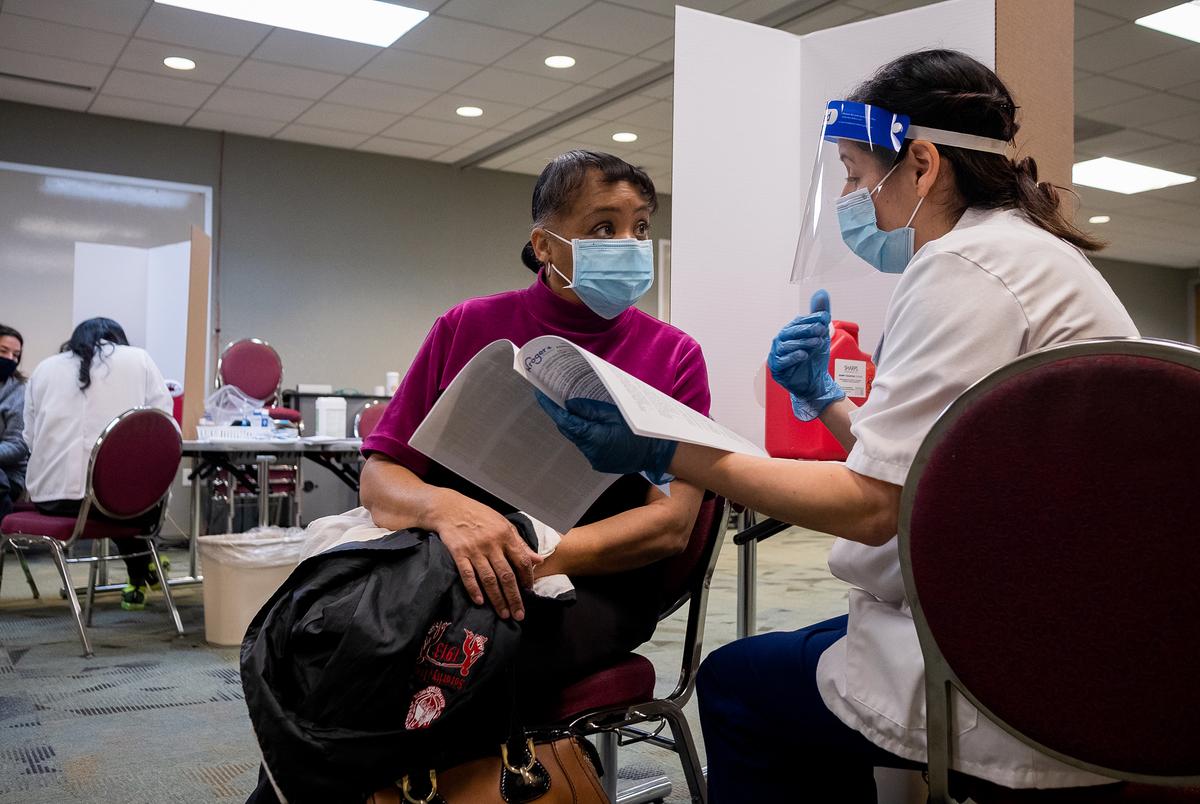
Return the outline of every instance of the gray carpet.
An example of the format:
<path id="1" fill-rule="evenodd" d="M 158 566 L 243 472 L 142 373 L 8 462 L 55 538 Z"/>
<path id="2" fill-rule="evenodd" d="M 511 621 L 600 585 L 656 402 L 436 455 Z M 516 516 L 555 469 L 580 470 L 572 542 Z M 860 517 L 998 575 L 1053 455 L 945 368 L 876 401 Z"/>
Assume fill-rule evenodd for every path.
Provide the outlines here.
<path id="1" fill-rule="evenodd" d="M 91 632 L 95 657 L 84 660 L 52 565 L 47 555 L 32 555 L 31 564 L 43 597 L 33 601 L 15 560 L 6 561 L 0 596 L 0 804 L 57 804 L 61 802 L 241 802 L 254 786 L 259 761 L 238 678 L 237 649 L 211 646 L 204 641 L 202 600 L 199 587 L 174 587 L 187 635 L 176 637 L 160 595 L 152 593 L 145 612 L 122 612 L 115 595 L 100 596 Z M 828 575 L 825 565 L 828 537 L 795 529 L 762 545 L 759 552 L 759 630 L 798 627 L 845 611 L 846 587 Z M 706 648 L 713 648 L 734 638 L 736 553 L 730 542 L 722 555 L 710 598 Z M 684 623 L 681 613 L 664 622 L 642 652 L 654 661 L 659 675 L 659 693 L 666 694 L 677 680 Z M 676 757 L 661 749 L 637 744 L 621 750 L 622 776 L 645 776 L 658 767 L 672 778 L 674 791 L 666 802 L 689 801 Z M 172 550 L 176 575 L 187 564 L 184 552 Z M 701 743 L 693 701 L 688 714 Z M 86 573 L 78 567 L 80 585 Z"/>

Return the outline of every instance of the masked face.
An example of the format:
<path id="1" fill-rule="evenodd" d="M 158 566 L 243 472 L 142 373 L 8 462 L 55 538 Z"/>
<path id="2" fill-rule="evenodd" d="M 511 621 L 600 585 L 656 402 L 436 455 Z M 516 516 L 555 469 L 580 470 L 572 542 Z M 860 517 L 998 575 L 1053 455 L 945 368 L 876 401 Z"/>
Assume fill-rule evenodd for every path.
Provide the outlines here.
<path id="1" fill-rule="evenodd" d="M 879 228 L 876 200 L 886 181 L 900 168 L 902 163 L 898 162 L 869 190 L 860 173 L 868 173 L 875 161 L 863 150 L 858 156 L 843 151 L 843 163 L 847 170 L 846 193 L 836 201 L 836 209 L 842 240 L 855 254 L 881 272 L 897 274 L 902 272 L 911 260 L 914 252 L 915 230 L 910 226 L 925 198 L 919 198 L 904 226 L 886 230 Z"/>
<path id="2" fill-rule="evenodd" d="M 574 239 L 569 241 L 549 230 L 545 231 L 572 247 L 573 277 L 568 279 L 551 263 L 550 268 L 566 281 L 566 288 L 574 291 L 581 301 L 598 315 L 607 319 L 615 318 L 635 304 L 653 284 L 653 241 L 633 238 L 609 239 Z"/>
<path id="3" fill-rule="evenodd" d="M 19 365 L 22 348 L 21 342 L 15 337 L 8 335 L 0 336 L 0 383 L 7 381 L 15 372 Z"/>

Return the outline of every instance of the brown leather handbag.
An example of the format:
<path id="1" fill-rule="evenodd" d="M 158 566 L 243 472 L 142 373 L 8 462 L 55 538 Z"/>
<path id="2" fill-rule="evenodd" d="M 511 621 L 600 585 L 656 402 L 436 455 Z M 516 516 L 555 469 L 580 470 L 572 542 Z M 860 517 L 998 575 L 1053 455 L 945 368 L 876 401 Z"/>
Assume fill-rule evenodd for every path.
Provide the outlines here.
<path id="1" fill-rule="evenodd" d="M 368 800 L 368 804 L 523 804 L 530 801 L 539 804 L 610 804 L 600 784 L 593 748 L 579 737 L 559 736 L 539 742 L 527 738 L 518 758 L 507 744 L 501 746 L 499 755 L 475 759 L 438 772 L 430 769 L 427 779 L 405 776 L 393 785 L 375 792 Z"/>

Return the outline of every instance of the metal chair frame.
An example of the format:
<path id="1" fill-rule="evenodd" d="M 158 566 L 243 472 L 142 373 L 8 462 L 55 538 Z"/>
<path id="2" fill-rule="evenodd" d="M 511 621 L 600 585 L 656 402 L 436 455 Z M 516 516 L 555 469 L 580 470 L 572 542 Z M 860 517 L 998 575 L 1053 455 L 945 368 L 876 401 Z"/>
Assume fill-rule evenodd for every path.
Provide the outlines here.
<path id="1" fill-rule="evenodd" d="M 910 530 L 920 480 L 934 452 L 941 444 L 947 433 L 976 401 L 1007 380 L 1031 370 L 1070 358 L 1105 355 L 1137 356 L 1162 360 L 1200 371 L 1200 348 L 1175 342 L 1147 339 L 1118 338 L 1081 341 L 1048 347 L 1025 355 L 991 373 L 966 390 L 944 411 L 925 438 L 914 460 L 902 492 L 898 528 L 901 568 L 925 663 L 925 681 L 930 799 L 933 804 L 951 804 L 949 771 L 952 766 L 951 711 L 955 689 L 985 717 L 1025 744 L 1066 764 L 1097 774 L 1130 782 L 1167 786 L 1200 786 L 1200 776 L 1162 776 L 1141 774 L 1100 766 L 1077 759 L 1033 740 L 999 717 L 961 681 L 942 653 L 928 624 L 913 573 Z"/>
<path id="2" fill-rule="evenodd" d="M 110 434 L 126 419 L 135 415 L 157 414 L 170 421 L 180 439 L 179 428 L 173 417 L 155 408 L 139 407 L 124 412 L 112 420 L 101 433 L 90 452 L 85 495 L 70 538 L 65 542 L 46 535 L 15 532 L 0 534 L 0 572 L 2 568 L 4 546 L 10 546 L 16 551 L 39 544 L 48 544 L 60 576 L 86 658 L 94 655 L 84 625 L 91 626 L 98 566 L 102 562 L 136 556 L 150 555 L 160 579 L 163 596 L 178 634 L 182 636 L 185 632 L 161 563 L 155 540 L 161 531 L 170 497 L 169 487 L 159 499 L 141 511 L 127 516 L 117 516 L 106 510 L 96 497 L 93 484 L 93 474 L 97 457 Z M 70 554 L 84 533 L 93 507 L 103 515 L 116 520 L 132 520 L 158 508 L 158 520 L 148 535 L 136 537 L 146 542 L 147 550 L 126 555 L 107 555 L 102 545 L 103 539 L 92 539 L 93 555 L 86 557 L 74 557 Z M 89 575 L 85 605 L 82 610 L 68 571 L 68 564 L 88 563 Z M 21 554 L 17 552 L 35 599 L 40 596 Z"/>
<path id="3" fill-rule="evenodd" d="M 263 400 L 264 405 L 271 405 L 278 404 L 282 395 L 283 363 L 278 351 L 265 340 L 257 338 L 245 338 L 228 342 L 218 357 L 214 382 L 214 389 L 219 388 L 224 384 L 223 373 L 223 362 L 227 353 L 235 346 L 244 342 L 250 342 L 267 348 L 273 353 L 280 366 L 280 374 L 273 397 Z"/>
<path id="4" fill-rule="evenodd" d="M 355 438 L 362 438 L 360 431 L 360 423 L 364 413 L 366 410 L 386 404 L 384 401 L 376 399 L 367 402 L 358 410 L 354 417 L 352 433 Z"/>
<path id="5" fill-rule="evenodd" d="M 717 497 L 718 510 L 714 512 L 713 527 L 718 528 L 706 563 L 691 583 L 687 591 L 659 616 L 660 623 L 686 604 L 688 613 L 680 671 L 675 689 L 666 697 L 639 703 L 596 709 L 574 716 L 567 728 L 578 736 L 597 736 L 605 775 L 602 782 L 611 801 L 617 802 L 616 751 L 621 736 L 629 737 L 629 742 L 645 741 L 674 751 L 680 758 L 692 801 L 706 804 L 707 796 L 705 774 L 683 708 L 691 698 L 701 658 L 709 592 L 723 540 L 727 519 L 727 500 Z M 631 727 L 647 722 L 665 724 L 671 729 L 672 738 L 661 737 L 658 732 L 648 733 Z"/>

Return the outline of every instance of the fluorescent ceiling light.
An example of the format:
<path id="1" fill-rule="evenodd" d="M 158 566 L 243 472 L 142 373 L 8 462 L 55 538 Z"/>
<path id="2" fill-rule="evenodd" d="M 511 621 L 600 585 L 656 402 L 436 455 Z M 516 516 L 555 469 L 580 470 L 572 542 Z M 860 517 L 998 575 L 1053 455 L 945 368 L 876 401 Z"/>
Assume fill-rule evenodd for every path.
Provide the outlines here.
<path id="1" fill-rule="evenodd" d="M 428 12 L 376 0 L 156 0 L 157 3 L 282 28 L 383 47 L 389 46 L 428 16 Z"/>
<path id="2" fill-rule="evenodd" d="M 1137 19 L 1136 24 L 1196 42 L 1200 42 L 1200 2 L 1187 2 Z"/>
<path id="3" fill-rule="evenodd" d="M 166 67 L 177 70 L 186 71 L 195 69 L 196 64 L 193 60 L 183 57 L 171 56 L 164 59 L 163 63 Z"/>
<path id="4" fill-rule="evenodd" d="M 1091 224 L 1105 224 L 1111 221 L 1111 217 L 1107 215 L 1097 215 L 1089 217 L 1088 222 Z"/>
<path id="5" fill-rule="evenodd" d="M 1103 157 L 1076 163 L 1073 167 L 1073 183 L 1125 194 L 1133 194 L 1193 182 L 1197 177 L 1177 173 L 1108 157 Z"/>
<path id="6" fill-rule="evenodd" d="M 544 60 L 546 66 L 556 69 L 566 69 L 575 65 L 576 61 L 573 57 L 562 55 L 553 55 Z"/>
<path id="7" fill-rule="evenodd" d="M 638 138 L 638 134 L 631 132 L 617 132 L 612 135 L 612 139 L 617 142 L 624 143 L 628 143 L 636 141 Z"/>
<path id="8" fill-rule="evenodd" d="M 461 106 L 456 109 L 456 114 L 463 117 L 473 118 L 482 116 L 484 112 L 482 108 L 473 106 Z"/>

